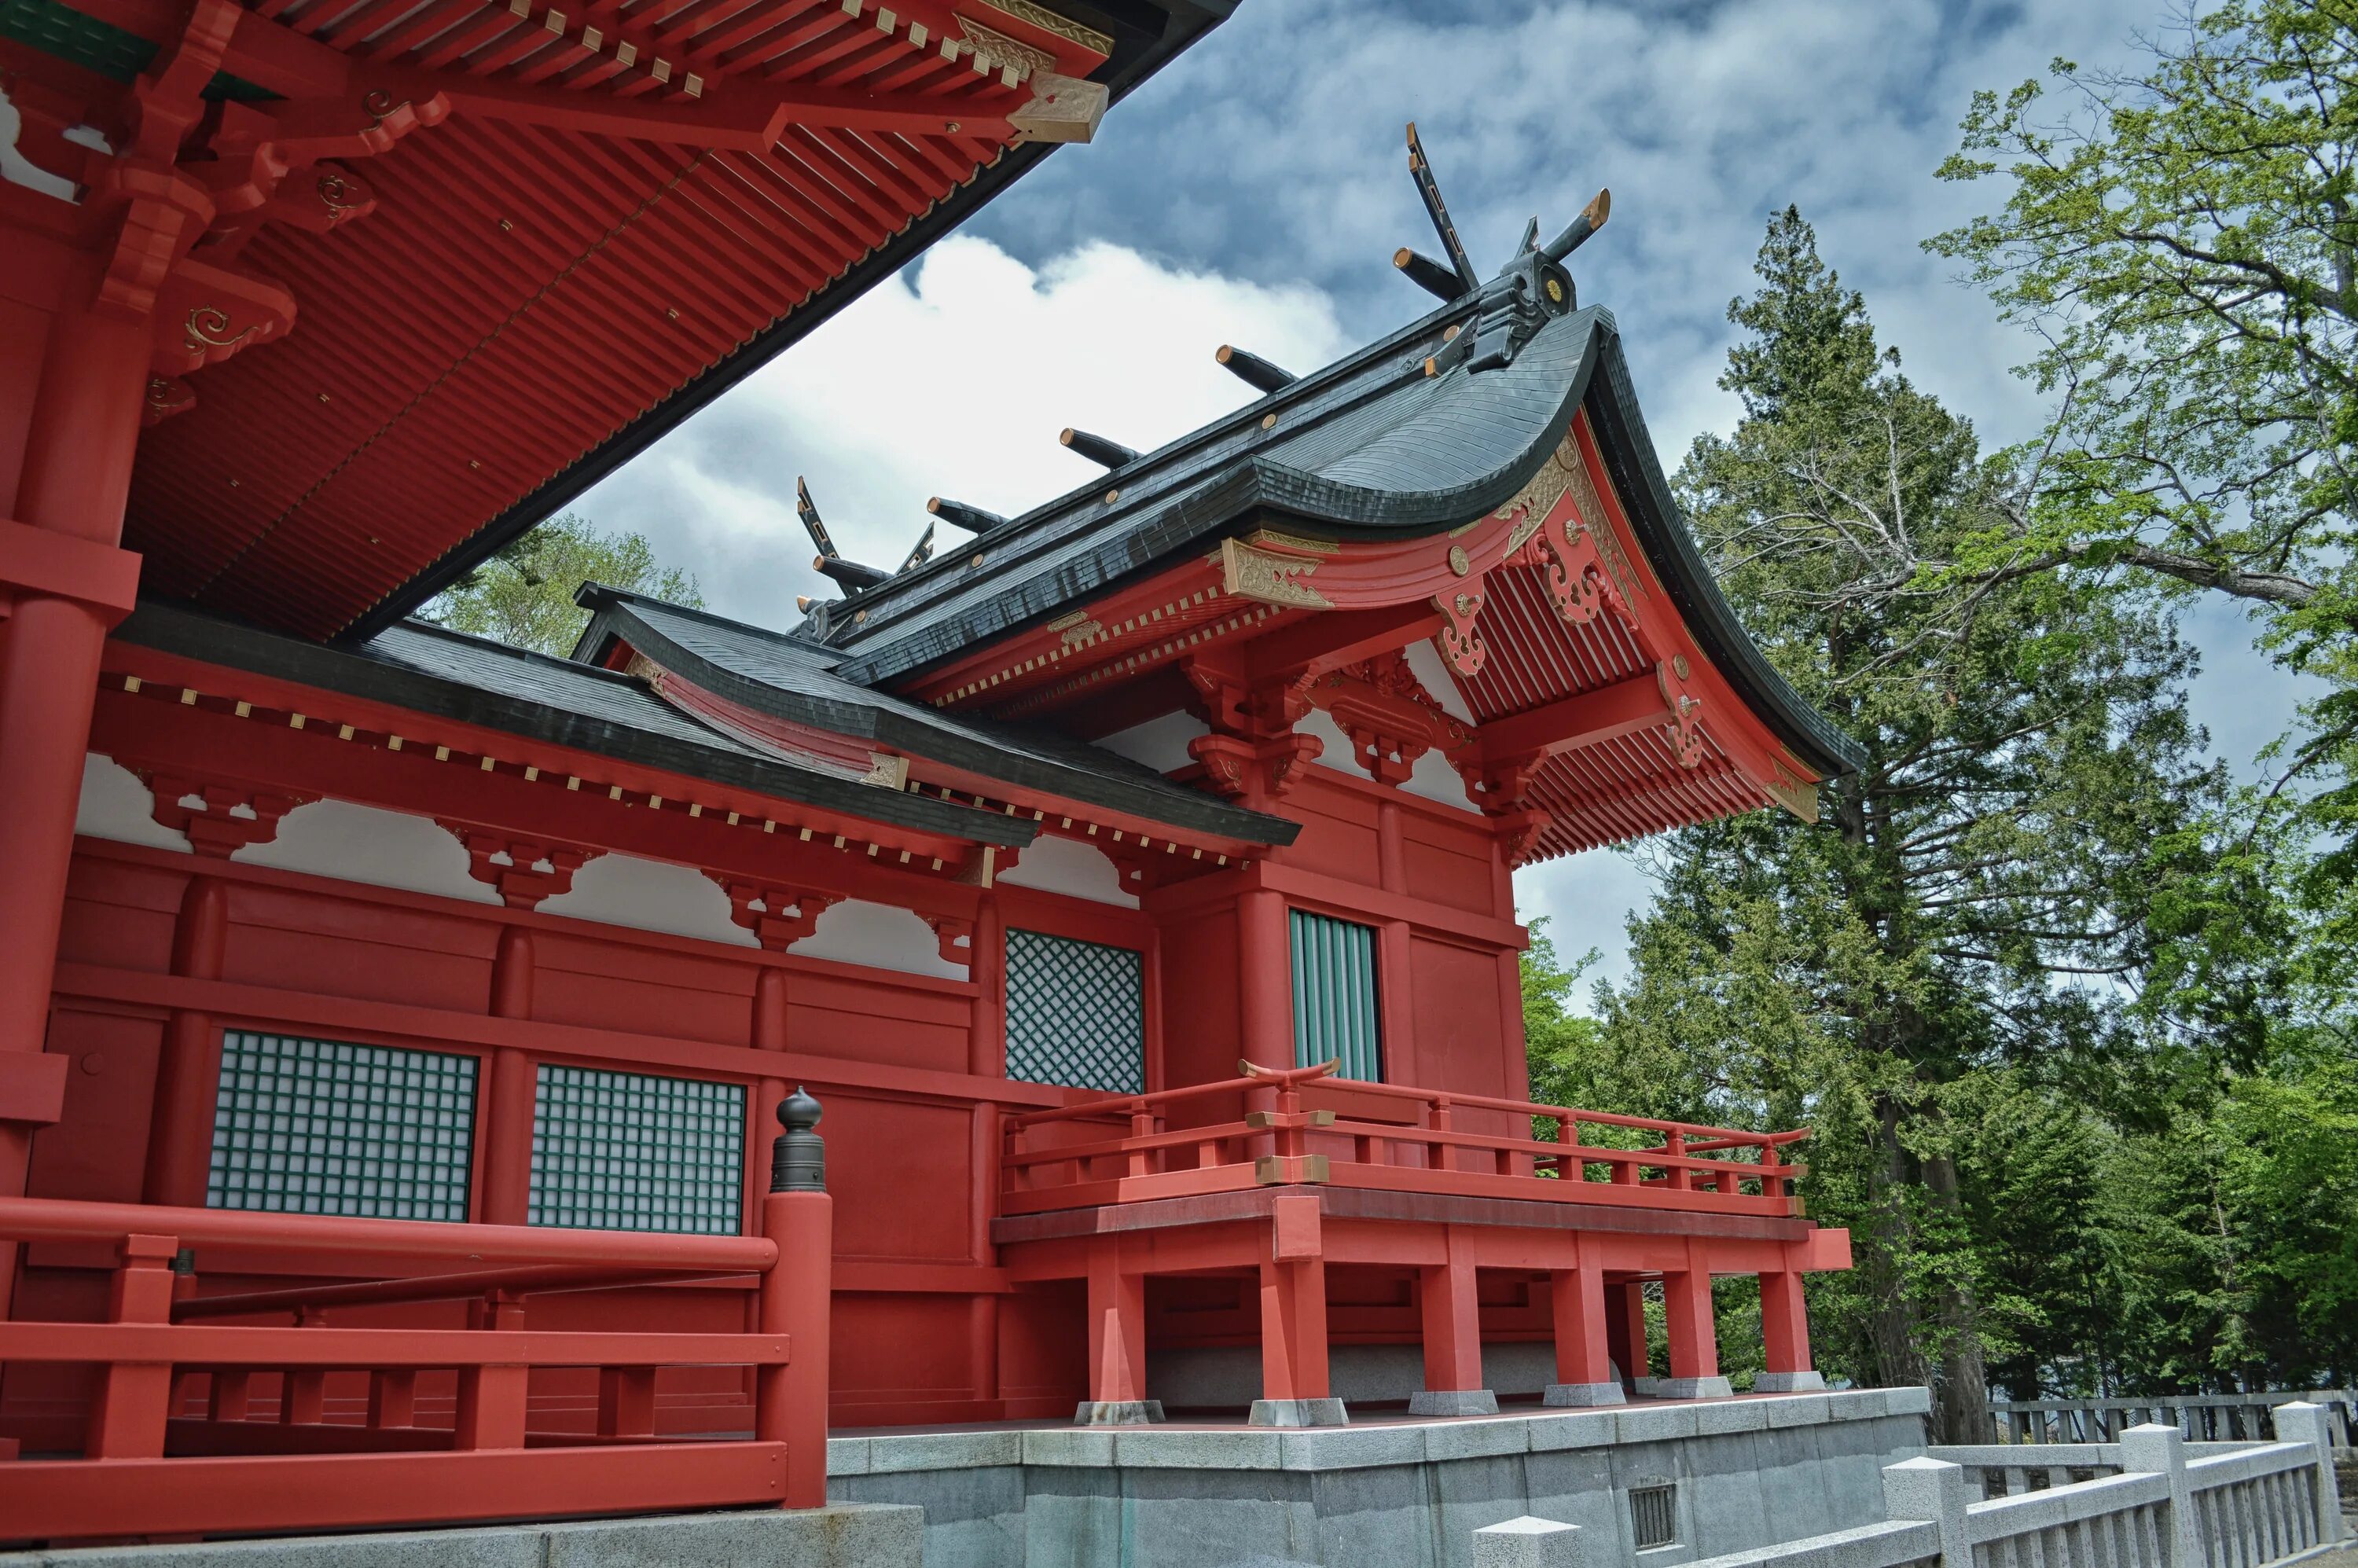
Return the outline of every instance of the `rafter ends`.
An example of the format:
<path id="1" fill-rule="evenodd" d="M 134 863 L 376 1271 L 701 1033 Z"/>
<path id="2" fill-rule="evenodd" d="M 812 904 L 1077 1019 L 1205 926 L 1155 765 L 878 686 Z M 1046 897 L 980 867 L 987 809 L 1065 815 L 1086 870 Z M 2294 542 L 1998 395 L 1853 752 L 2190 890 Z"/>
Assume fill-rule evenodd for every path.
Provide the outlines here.
<path id="1" fill-rule="evenodd" d="M 1317 569 L 1318 562 L 1283 558 L 1254 548 L 1236 539 L 1223 539 L 1220 549 L 1224 591 L 1231 595 L 1287 608 L 1330 609 L 1333 603 L 1304 581 Z"/>
<path id="2" fill-rule="evenodd" d="M 1034 96 L 1029 104 L 1009 115 L 1008 122 L 1014 131 L 1011 145 L 1085 143 L 1092 140 L 1110 100 L 1107 85 L 1042 70 L 1029 79 Z"/>
<path id="3" fill-rule="evenodd" d="M 968 58 L 976 75 L 998 71 L 1004 85 L 1011 87 L 1040 73 L 1054 73 L 1057 63 L 1054 55 L 960 15 L 955 18 L 962 35 L 957 39 L 944 37 L 942 53 L 953 61 L 962 54 Z"/>

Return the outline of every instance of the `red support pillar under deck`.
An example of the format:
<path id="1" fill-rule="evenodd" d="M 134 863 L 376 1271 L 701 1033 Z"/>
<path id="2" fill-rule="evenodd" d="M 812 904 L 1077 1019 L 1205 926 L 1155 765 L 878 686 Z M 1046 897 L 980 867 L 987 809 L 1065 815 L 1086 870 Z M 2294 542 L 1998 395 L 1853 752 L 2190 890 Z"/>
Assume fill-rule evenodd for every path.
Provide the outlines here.
<path id="1" fill-rule="evenodd" d="M 1618 1388 L 1611 1366 L 1606 1294 L 1595 1238 L 1584 1235 L 1575 1238 L 1576 1268 L 1553 1271 L 1550 1277 L 1556 1367 L 1555 1382 L 1566 1390 L 1586 1390 L 1581 1402 L 1610 1402 L 1601 1390 Z"/>
<path id="2" fill-rule="evenodd" d="M 1421 1270 L 1419 1286 L 1422 1334 L 1424 1390 L 1429 1392 L 1481 1390 L 1484 1387 L 1478 1314 L 1477 1275 L 1471 1259 L 1463 1253 L 1452 1226 L 1448 1240 L 1448 1261 Z"/>
<path id="3" fill-rule="evenodd" d="M 1622 1371 L 1625 1383 L 1634 1386 L 1636 1380 L 1651 1375 L 1642 1281 L 1631 1281 L 1609 1282 L 1604 1287 L 1608 1355 Z"/>
<path id="4" fill-rule="evenodd" d="M 1091 1248 L 1087 1285 L 1087 1306 L 1090 1374 L 1089 1399 L 1095 1404 L 1131 1404 L 1144 1400 L 1144 1277 L 1123 1271 L 1118 1241 L 1102 1241 Z"/>
<path id="5" fill-rule="evenodd" d="M 1667 1331 L 1671 1379 L 1678 1382 L 1718 1377 L 1714 1319 L 1707 1249 L 1700 1240 L 1691 1238 L 1687 1245 L 1689 1268 L 1664 1276 Z"/>
<path id="6" fill-rule="evenodd" d="M 1772 1374 L 1799 1374 L 1813 1370 L 1801 1272 L 1790 1270 L 1767 1271 L 1758 1275 L 1764 1337 L 1765 1370 Z"/>
<path id="7" fill-rule="evenodd" d="M 1325 1268 L 1318 1197 L 1291 1195 L 1276 1200 L 1271 1220 L 1270 1256 L 1259 1265 L 1263 1400 L 1279 1402 L 1331 1398 Z"/>

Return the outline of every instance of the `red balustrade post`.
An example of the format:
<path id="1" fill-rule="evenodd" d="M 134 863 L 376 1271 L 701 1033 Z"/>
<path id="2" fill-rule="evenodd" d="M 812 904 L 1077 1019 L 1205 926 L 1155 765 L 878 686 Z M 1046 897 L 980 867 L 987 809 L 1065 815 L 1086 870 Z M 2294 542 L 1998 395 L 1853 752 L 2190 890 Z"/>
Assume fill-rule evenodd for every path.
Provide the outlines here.
<path id="1" fill-rule="evenodd" d="M 1678 1398 L 1725 1397 L 1732 1391 L 1725 1379 L 1719 1376 L 1707 1242 L 1691 1236 L 1687 1242 L 1688 1267 L 1664 1275 L 1666 1314 L 1671 1376 L 1660 1393 Z"/>
<path id="2" fill-rule="evenodd" d="M 112 1363 L 103 1366 L 88 1427 L 85 1457 L 108 1459 L 155 1458 L 163 1456 L 173 1371 L 169 1363 Z M 178 1250 L 178 1238 L 133 1234 L 123 1240 L 110 1293 L 109 1320 L 117 1323 L 168 1324 L 175 1280 L 170 1264 Z"/>
<path id="3" fill-rule="evenodd" d="M 1574 1236 L 1575 1267 L 1552 1271 L 1550 1278 L 1556 1362 L 1556 1381 L 1545 1390 L 1544 1403 L 1557 1406 L 1591 1406 L 1624 1403 L 1624 1390 L 1612 1371 L 1606 1293 L 1598 1238 L 1585 1233 Z"/>
<path id="4" fill-rule="evenodd" d="M 1691 1172 L 1682 1164 L 1667 1163 L 1664 1168 L 1667 1185 L 1675 1190 L 1688 1190 L 1692 1188 Z M 1673 1162 L 1685 1158 L 1685 1138 L 1682 1132 L 1673 1130 L 1665 1134 L 1664 1155 L 1666 1160 Z"/>
<path id="5" fill-rule="evenodd" d="M 649 1438 L 654 1433 L 655 1368 L 636 1367 L 600 1368 L 596 1433 L 602 1438 Z"/>
<path id="6" fill-rule="evenodd" d="M 288 1369 L 283 1376 L 278 1422 L 283 1424 L 319 1424 L 324 1420 L 324 1390 L 326 1373 L 323 1368 L 299 1368 Z M 297 1308 L 296 1318 L 297 1327 L 316 1327 L 325 1324 L 325 1313 L 316 1308 Z"/>
<path id="7" fill-rule="evenodd" d="M 1131 1176 L 1143 1176 L 1152 1173 L 1156 1156 L 1154 1150 L 1135 1146 L 1128 1152 L 1127 1173 Z M 1157 1130 L 1156 1117 L 1150 1109 L 1140 1108 L 1130 1114 L 1130 1136 L 1132 1140 L 1152 1138 Z"/>
<path id="8" fill-rule="evenodd" d="M 1453 1107 L 1449 1096 L 1438 1096 L 1431 1102 L 1427 1122 L 1431 1130 L 1445 1133 L 1453 1130 L 1454 1121 Z M 1435 1139 L 1429 1142 L 1428 1167 L 1436 1170 L 1456 1170 L 1460 1166 L 1455 1146 Z"/>
<path id="9" fill-rule="evenodd" d="M 829 1390 L 832 1239 L 831 1198 L 825 1189 L 824 1142 L 815 1130 L 823 1113 L 817 1101 L 798 1087 L 776 1111 L 783 1130 L 773 1145 L 771 1189 L 763 1201 L 763 1231 L 778 1249 L 760 1291 L 760 1331 L 789 1337 L 789 1363 L 760 1368 L 756 1382 L 755 1437 L 786 1444 L 785 1508 L 814 1508 L 825 1506 Z"/>
<path id="10" fill-rule="evenodd" d="M 1259 1265 L 1263 1390 L 1250 1411 L 1251 1425 L 1290 1427 L 1346 1424 L 1348 1418 L 1341 1401 L 1331 1397 L 1320 1198 L 1314 1195 L 1291 1195 L 1276 1198 L 1272 1207 L 1270 1256 Z"/>
<path id="11" fill-rule="evenodd" d="M 1496 1414 L 1496 1396 L 1485 1387 L 1478 1314 L 1477 1275 L 1474 1261 L 1457 1226 L 1445 1226 L 1444 1230 L 1445 1262 L 1420 1270 L 1419 1288 L 1423 1357 L 1423 1388 L 1412 1395 L 1410 1413 L 1419 1415 Z"/>
<path id="12" fill-rule="evenodd" d="M 416 1425 L 415 1394 L 416 1375 L 414 1369 L 376 1369 L 371 1373 L 367 1421 L 369 1427 L 383 1429 L 404 1429 Z"/>
<path id="13" fill-rule="evenodd" d="M 468 1367 L 460 1370 L 453 1447 L 463 1450 L 519 1449 L 525 1445 L 529 1367 L 520 1363 Z M 521 1295 L 505 1288 L 494 1288 L 470 1307 L 474 1328 L 490 1336 L 523 1328 L 525 1305 Z"/>

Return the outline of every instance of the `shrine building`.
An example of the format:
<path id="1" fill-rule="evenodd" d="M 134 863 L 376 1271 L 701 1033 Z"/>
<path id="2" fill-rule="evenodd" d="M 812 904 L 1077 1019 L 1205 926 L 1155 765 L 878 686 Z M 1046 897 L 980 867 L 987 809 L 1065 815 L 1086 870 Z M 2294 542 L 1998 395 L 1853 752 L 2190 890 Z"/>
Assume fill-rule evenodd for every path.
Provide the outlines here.
<path id="1" fill-rule="evenodd" d="M 1438 308 L 1336 363 L 1300 373 L 1208 343 L 1256 395 L 1232 414 L 1151 452 L 1067 428 L 1089 482 L 1014 518 L 943 497 L 897 570 L 846 559 L 802 496 L 831 596 L 760 627 L 591 583 L 570 659 L 523 652 L 416 619 L 432 596 L 916 251 L 1217 20 L 1195 5 L 610 4 L 16 0 L 0 39 L 22 156 L 66 192 L 0 183 L 0 1543 L 230 1535 L 824 1500 L 827 1433 L 1000 1422 L 1342 1427 L 1357 1410 L 1444 1417 L 1726 1396 L 1712 1280 L 1757 1280 L 1762 1392 L 1815 1390 L 1801 1278 L 1849 1265 L 1848 1236 L 1803 1217 L 1800 1130 L 1723 1129 L 1530 1101 L 1511 873 L 1521 866 L 1755 809 L 1803 816 L 1858 755 L 1762 658 L 1719 593 L 1665 484 L 1613 316 L 1577 300 L 1567 260 L 1606 207 L 1479 276 L 1411 143 L 1449 259 L 1399 258 Z"/>

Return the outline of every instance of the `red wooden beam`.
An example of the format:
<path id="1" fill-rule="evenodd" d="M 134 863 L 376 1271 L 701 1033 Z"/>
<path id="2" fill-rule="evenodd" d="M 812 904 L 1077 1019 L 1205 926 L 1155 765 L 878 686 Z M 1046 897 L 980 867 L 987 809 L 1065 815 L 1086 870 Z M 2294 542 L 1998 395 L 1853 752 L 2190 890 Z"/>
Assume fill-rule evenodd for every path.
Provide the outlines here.
<path id="1" fill-rule="evenodd" d="M 1524 756 L 1552 755 L 1668 724 L 1673 719 L 1656 676 L 1650 672 L 1484 723 L 1479 729 L 1483 761 L 1494 764 Z"/>

